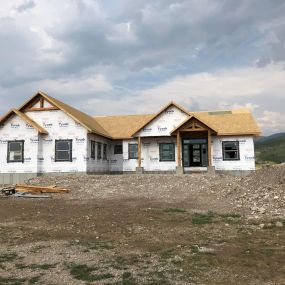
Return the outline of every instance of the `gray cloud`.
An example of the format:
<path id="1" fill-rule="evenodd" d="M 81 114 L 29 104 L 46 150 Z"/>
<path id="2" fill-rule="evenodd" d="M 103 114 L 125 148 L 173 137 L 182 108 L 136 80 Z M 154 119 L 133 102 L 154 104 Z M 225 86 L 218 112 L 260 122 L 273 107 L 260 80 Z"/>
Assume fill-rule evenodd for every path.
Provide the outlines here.
<path id="1" fill-rule="evenodd" d="M 22 12 L 33 8 L 34 6 L 35 8 L 36 3 L 35 5 L 34 1 L 30 0 L 31 1 L 27 1 L 20 5 L 15 8 L 18 12 Z"/>
<path id="2" fill-rule="evenodd" d="M 77 104 L 83 97 L 87 100 L 117 100 L 121 98 L 130 102 L 139 93 L 168 81 L 177 76 L 205 72 L 214 73 L 218 70 L 256 66 L 263 68 L 272 63 L 285 62 L 284 48 L 285 44 L 285 2 L 280 0 L 227 0 L 223 1 L 203 0 L 199 1 L 185 0 L 123 0 L 119 1 L 109 0 L 68 0 L 64 1 L 48 0 L 25 1 L 0 17 L 0 58 L 1 62 L 0 75 L 0 88 L 2 100 L 7 106 L 0 106 L 1 113 L 11 105 L 2 98 L 12 96 L 16 104 L 39 89 L 56 93 L 51 95 L 68 100 Z M 280 104 L 285 103 L 280 96 L 270 102 L 270 108 L 279 112 Z M 206 107 L 202 100 L 192 95 L 192 106 L 201 108 Z M 268 99 L 262 93 L 258 100 L 253 102 L 265 108 Z M 74 94 L 69 98 L 73 80 L 78 97 Z M 131 112 L 128 107 L 122 108 L 117 112 Z M 109 113 L 109 109 L 100 108 L 100 112 Z M 165 96 L 161 93 L 161 104 L 164 104 Z M 244 99 L 239 99 L 241 104 L 245 103 Z M 143 100 L 138 103 L 143 105 Z"/>

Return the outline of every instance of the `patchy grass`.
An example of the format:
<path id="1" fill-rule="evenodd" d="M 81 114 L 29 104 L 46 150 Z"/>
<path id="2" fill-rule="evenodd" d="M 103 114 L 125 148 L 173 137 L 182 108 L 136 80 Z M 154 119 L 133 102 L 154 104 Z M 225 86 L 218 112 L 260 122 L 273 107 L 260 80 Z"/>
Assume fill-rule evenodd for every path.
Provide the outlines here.
<path id="1" fill-rule="evenodd" d="M 20 263 L 15 265 L 15 267 L 18 269 L 34 269 L 47 270 L 53 268 L 55 268 L 57 264 L 26 264 Z"/>
<path id="2" fill-rule="evenodd" d="M 9 253 L 1 253 L 0 256 L 0 263 L 9 262 L 11 262 L 18 258 L 18 256 L 16 252 L 9 252 L 11 253 L 7 252 Z"/>
<path id="3" fill-rule="evenodd" d="M 21 285 L 25 283 L 26 281 L 26 279 L 22 278 L 14 278 L 10 277 L 12 278 L 7 277 L 9 278 L 1 277 L 0 275 L 0 285 Z"/>
<path id="4" fill-rule="evenodd" d="M 181 208 L 167 208 L 163 211 L 171 213 L 186 213 L 187 211 L 185 209 Z"/>
<path id="5" fill-rule="evenodd" d="M 192 224 L 197 225 L 209 224 L 213 222 L 214 217 L 214 213 L 210 211 L 204 214 L 205 213 L 194 213 L 193 217 L 192 218 Z"/>
<path id="6" fill-rule="evenodd" d="M 131 272 L 124 272 L 122 276 L 122 285 L 135 285 L 136 283 Z"/>
<path id="7" fill-rule="evenodd" d="M 68 265 L 68 268 L 72 277 L 78 280 L 86 281 L 90 282 L 94 281 L 98 281 L 111 278 L 115 277 L 112 274 L 108 273 L 102 273 L 94 274 L 94 271 L 96 271 L 99 269 L 96 267 L 89 266 L 85 264 L 78 264 L 72 263 Z"/>

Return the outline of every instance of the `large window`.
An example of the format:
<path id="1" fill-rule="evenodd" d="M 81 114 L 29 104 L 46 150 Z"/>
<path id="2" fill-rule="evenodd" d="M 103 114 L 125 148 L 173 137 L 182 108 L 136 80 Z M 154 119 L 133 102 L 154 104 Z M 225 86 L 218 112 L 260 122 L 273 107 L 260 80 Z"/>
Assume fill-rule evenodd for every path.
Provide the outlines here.
<path id="1" fill-rule="evenodd" d="M 98 160 L 102 158 L 102 143 L 98 142 L 97 145 L 97 158 Z"/>
<path id="2" fill-rule="evenodd" d="M 95 159 L 95 154 L 96 154 L 95 150 L 96 142 L 92 140 L 91 141 L 91 155 L 90 155 L 92 159 Z"/>
<path id="3" fill-rule="evenodd" d="M 72 140 L 56 140 L 55 143 L 55 161 L 58 162 L 62 162 L 67 161 L 72 162 Z"/>
<path id="4" fill-rule="evenodd" d="M 123 148 L 121 144 L 119 145 L 114 145 L 114 154 L 122 154 L 123 152 Z"/>
<path id="5" fill-rule="evenodd" d="M 237 141 L 225 141 L 222 143 L 223 149 L 223 160 L 227 161 L 236 160 L 240 160 L 239 146 L 239 142 Z"/>
<path id="6" fill-rule="evenodd" d="M 175 147 L 173 143 L 160 143 L 159 146 L 160 161 L 175 161 Z"/>
<path id="7" fill-rule="evenodd" d="M 103 144 L 103 160 L 107 160 L 107 144 Z"/>
<path id="8" fill-rule="evenodd" d="M 129 159 L 137 159 L 138 157 L 138 144 L 129 144 Z"/>
<path id="9" fill-rule="evenodd" d="M 22 140 L 20 141 L 8 141 L 7 161 L 8 163 L 15 162 L 24 162 L 24 141 Z"/>

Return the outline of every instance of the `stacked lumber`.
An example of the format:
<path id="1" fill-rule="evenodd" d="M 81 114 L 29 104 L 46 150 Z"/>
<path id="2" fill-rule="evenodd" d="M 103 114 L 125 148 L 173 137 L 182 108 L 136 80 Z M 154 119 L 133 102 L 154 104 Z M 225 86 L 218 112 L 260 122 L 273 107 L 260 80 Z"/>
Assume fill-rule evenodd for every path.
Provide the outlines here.
<path id="1" fill-rule="evenodd" d="M 46 186 L 40 186 L 24 184 L 16 184 L 15 188 L 16 192 L 20 192 L 39 193 L 69 193 L 69 190 L 67 189 L 61 188 L 57 188 L 56 185 Z"/>

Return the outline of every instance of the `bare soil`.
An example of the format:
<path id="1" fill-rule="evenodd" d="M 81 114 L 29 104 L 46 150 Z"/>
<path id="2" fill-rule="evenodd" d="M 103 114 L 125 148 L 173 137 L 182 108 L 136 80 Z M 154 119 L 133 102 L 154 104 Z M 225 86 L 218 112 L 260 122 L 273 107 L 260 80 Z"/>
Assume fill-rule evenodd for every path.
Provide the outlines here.
<path id="1" fill-rule="evenodd" d="M 180 176 L 171 175 L 74 175 L 36 178 L 28 182 L 32 184 L 47 185 L 56 184 L 71 190 L 70 194 L 53 194 L 53 199 L 0 198 L 0 284 L 167 284 L 218 284 L 222 285 L 241 284 L 285 284 L 285 229 L 284 200 L 285 193 L 282 166 L 268 169 L 263 169 L 246 178 L 235 178 L 223 175 L 208 175 L 196 174 Z"/>

